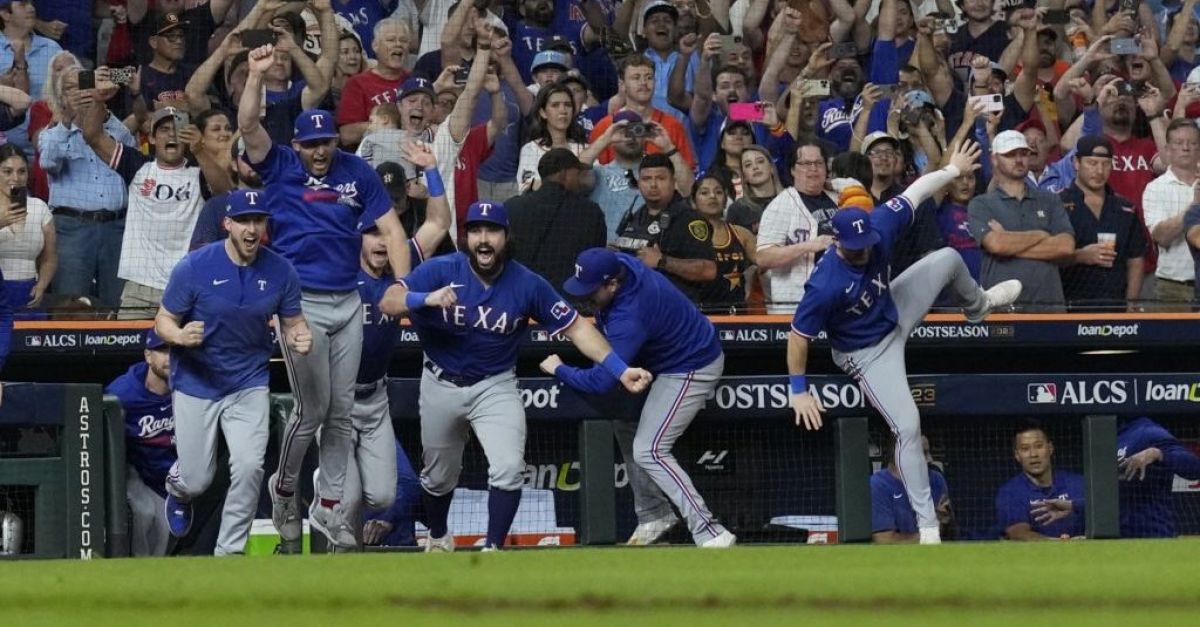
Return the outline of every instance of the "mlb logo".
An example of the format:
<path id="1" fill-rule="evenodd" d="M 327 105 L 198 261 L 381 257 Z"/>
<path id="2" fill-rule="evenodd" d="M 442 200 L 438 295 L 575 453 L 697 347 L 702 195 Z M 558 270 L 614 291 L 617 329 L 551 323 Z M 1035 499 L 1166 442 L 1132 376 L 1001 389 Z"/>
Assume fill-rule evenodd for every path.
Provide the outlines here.
<path id="1" fill-rule="evenodd" d="M 25 345 L 28 347 L 42 347 L 42 337 L 34 335 L 36 336 L 29 336 L 25 338 Z"/>
<path id="2" fill-rule="evenodd" d="M 549 341 L 549 336 L 547 331 L 538 329 L 532 330 L 532 340 L 536 342 L 545 342 Z"/>
<path id="3" fill-rule="evenodd" d="M 734 341 L 736 338 L 734 331 L 728 329 L 720 330 L 720 340 L 725 341 Z"/>
<path id="4" fill-rule="evenodd" d="M 1057 402 L 1057 385 L 1054 383 L 1034 383 L 1027 386 L 1027 400 L 1029 404 L 1053 404 Z"/>

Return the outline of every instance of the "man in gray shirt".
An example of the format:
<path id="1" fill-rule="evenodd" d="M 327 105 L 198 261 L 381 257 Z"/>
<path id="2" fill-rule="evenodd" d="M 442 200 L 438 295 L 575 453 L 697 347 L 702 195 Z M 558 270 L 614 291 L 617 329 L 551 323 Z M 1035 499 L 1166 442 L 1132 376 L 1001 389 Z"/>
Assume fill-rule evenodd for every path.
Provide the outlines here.
<path id="1" fill-rule="evenodd" d="M 1064 309 L 1064 297 L 1057 263 L 1071 259 L 1075 245 L 1073 228 L 1060 200 L 1056 195 L 1038 189 L 1027 182 L 1028 161 L 1032 151 L 1023 134 L 1016 131 L 1004 131 L 996 136 L 992 144 L 994 190 L 973 199 L 968 206 L 970 231 L 983 248 L 982 283 L 985 289 L 1008 279 L 1021 279 L 1024 289 L 1016 304 L 1022 305 L 1025 311 L 1054 311 Z"/>

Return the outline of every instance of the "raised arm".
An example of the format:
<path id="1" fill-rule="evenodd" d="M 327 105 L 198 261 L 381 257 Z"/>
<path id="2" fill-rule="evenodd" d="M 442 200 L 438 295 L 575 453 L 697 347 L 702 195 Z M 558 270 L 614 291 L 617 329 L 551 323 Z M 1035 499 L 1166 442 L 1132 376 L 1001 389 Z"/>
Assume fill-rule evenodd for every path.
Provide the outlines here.
<path id="1" fill-rule="evenodd" d="M 321 54 L 315 64 L 323 79 L 318 90 L 316 85 L 306 77 L 307 86 L 305 91 L 313 89 L 312 95 L 315 99 L 312 105 L 302 104 L 306 109 L 316 105 L 327 95 L 331 85 L 338 59 L 338 46 L 339 28 L 336 21 L 336 15 L 331 8 L 331 0 L 313 0 L 313 7 L 317 13 L 317 17 L 321 30 Z M 306 98 L 302 97 L 305 103 L 310 101 Z"/>
<path id="2" fill-rule="evenodd" d="M 240 31 L 236 29 L 222 40 L 217 49 L 196 68 L 187 82 L 185 89 L 189 112 L 194 116 L 211 108 L 212 104 L 208 95 L 208 91 L 227 59 L 244 49 L 241 44 L 241 38 Z M 137 94 L 131 94 L 135 101 L 141 101 Z M 243 28 L 239 24 L 238 29 Z"/>
<path id="3" fill-rule="evenodd" d="M 691 97 L 689 103 L 692 124 L 693 128 L 704 128 L 712 109 L 714 88 L 712 72 L 714 67 L 713 58 L 720 54 L 721 46 L 720 35 L 712 34 L 704 42 L 702 48 L 694 85 L 695 91 Z"/>
<path id="4" fill-rule="evenodd" d="M 448 233 L 451 225 L 451 215 L 445 192 L 445 187 L 438 170 L 436 158 L 430 147 L 422 142 L 411 142 L 401 147 L 405 157 L 417 167 L 424 170 L 429 196 L 427 203 L 425 219 L 417 228 L 413 238 L 424 255 L 429 256 L 436 250 Z"/>
<path id="5" fill-rule="evenodd" d="M 201 149 L 202 141 L 201 131 L 194 125 L 190 124 L 179 131 L 179 139 L 187 144 L 191 152 L 195 156 L 205 180 L 212 191 L 214 195 L 230 191 L 235 188 L 229 168 L 215 159 L 209 151 Z"/>
<path id="6" fill-rule="evenodd" d="M 264 75 L 273 62 L 274 47 L 269 44 L 250 51 L 248 62 L 249 70 L 238 110 L 238 124 L 245 146 L 245 155 L 251 164 L 262 163 L 273 144 L 270 137 L 260 123 L 261 96 Z"/>

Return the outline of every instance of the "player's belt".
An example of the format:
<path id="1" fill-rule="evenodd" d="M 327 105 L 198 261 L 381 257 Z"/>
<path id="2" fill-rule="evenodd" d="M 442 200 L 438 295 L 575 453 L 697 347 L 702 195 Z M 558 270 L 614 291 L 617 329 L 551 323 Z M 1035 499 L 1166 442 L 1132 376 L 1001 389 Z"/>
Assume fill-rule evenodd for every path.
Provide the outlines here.
<path id="1" fill-rule="evenodd" d="M 454 375 L 446 372 L 431 361 L 427 359 L 424 363 L 425 368 L 438 379 L 459 387 L 468 387 L 474 385 L 488 377 L 484 376 L 468 376 Z"/>

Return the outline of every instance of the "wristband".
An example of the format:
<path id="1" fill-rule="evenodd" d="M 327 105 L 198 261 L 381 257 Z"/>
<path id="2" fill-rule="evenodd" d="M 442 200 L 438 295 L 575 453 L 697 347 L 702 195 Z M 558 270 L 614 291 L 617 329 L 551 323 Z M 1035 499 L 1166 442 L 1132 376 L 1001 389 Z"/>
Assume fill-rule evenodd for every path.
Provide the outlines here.
<path id="1" fill-rule="evenodd" d="M 420 309 L 426 306 L 426 300 L 429 294 L 428 292 L 417 292 L 411 291 L 406 294 L 405 300 L 406 306 L 410 311 Z"/>
<path id="2" fill-rule="evenodd" d="M 808 388 L 805 375 L 801 374 L 802 375 L 789 375 L 789 381 L 792 395 L 796 395 L 808 393 Z"/>
<path id="3" fill-rule="evenodd" d="M 431 198 L 445 196 L 445 188 L 439 172 L 436 168 L 430 168 L 424 171 L 428 191 Z"/>
<path id="4" fill-rule="evenodd" d="M 614 350 L 607 355 L 600 365 L 603 367 L 616 378 L 619 379 L 629 367 Z"/>

